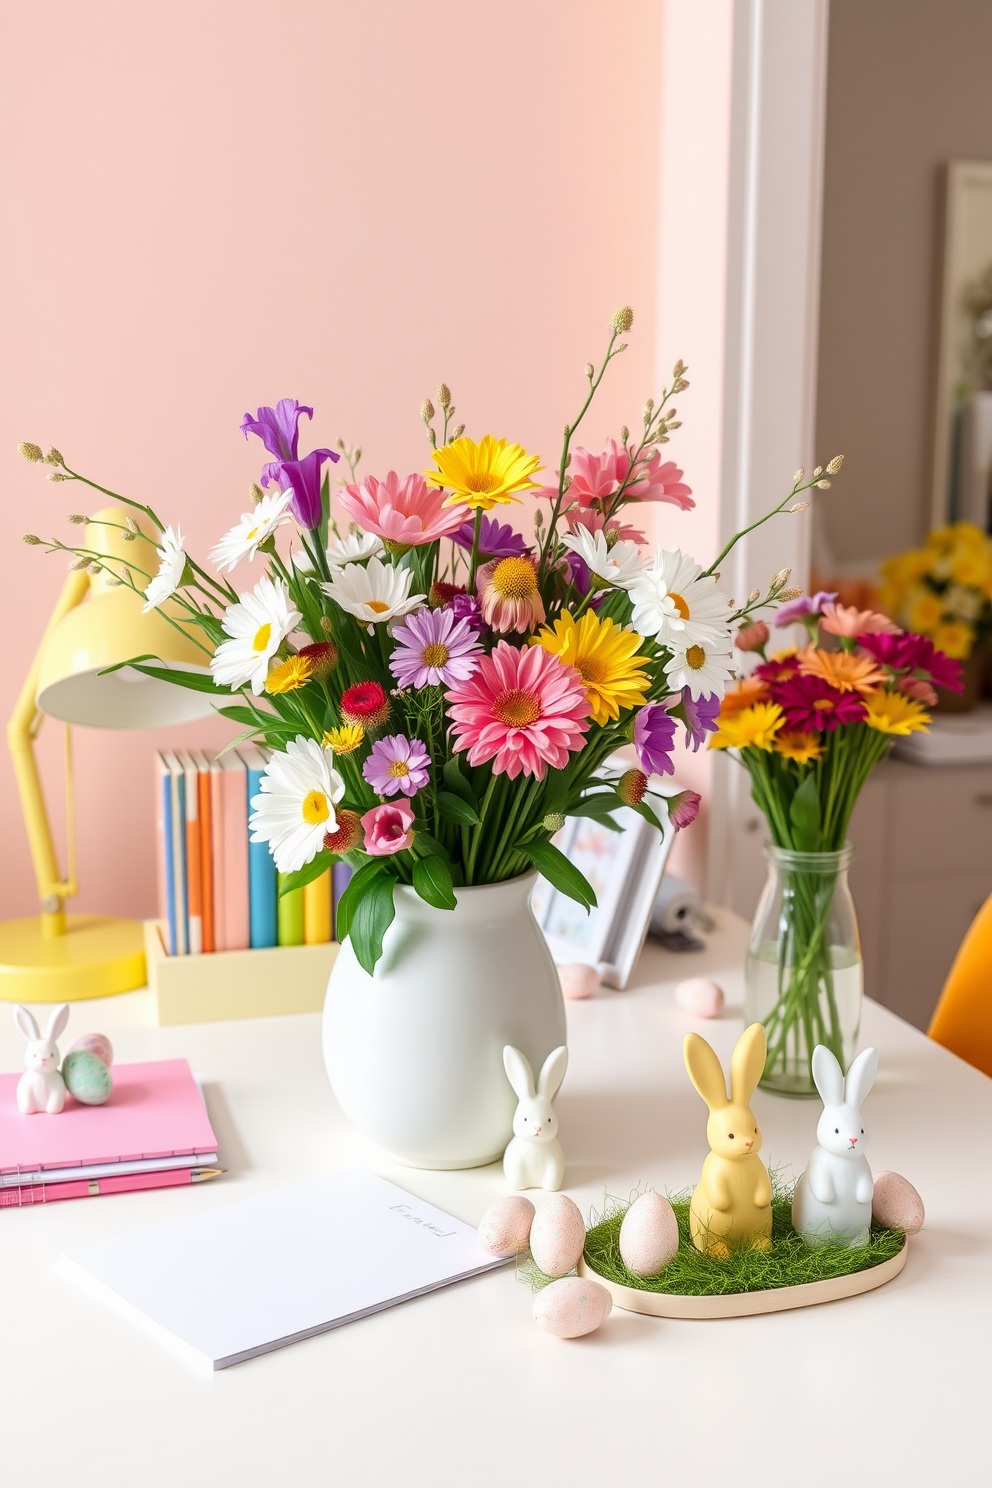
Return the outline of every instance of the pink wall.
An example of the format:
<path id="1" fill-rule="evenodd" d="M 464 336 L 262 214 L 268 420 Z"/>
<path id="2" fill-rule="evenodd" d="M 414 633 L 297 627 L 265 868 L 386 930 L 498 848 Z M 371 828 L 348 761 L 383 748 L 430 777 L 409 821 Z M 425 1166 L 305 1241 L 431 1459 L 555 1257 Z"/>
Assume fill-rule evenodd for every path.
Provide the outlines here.
<path id="1" fill-rule="evenodd" d="M 6 150 L 1 195 L 8 208 L 0 283 L 4 336 L 2 419 L 4 661 L 0 707 L 7 717 L 64 573 L 62 561 L 19 545 L 23 530 L 66 535 L 65 514 L 91 505 L 76 486 L 52 485 L 14 453 L 19 439 L 56 444 L 74 467 L 179 519 L 199 552 L 238 517 L 259 456 L 237 433 L 243 411 L 287 394 L 315 404 L 312 442 L 332 443 L 339 435 L 365 445 L 367 471 L 418 468 L 426 452 L 418 405 L 445 377 L 472 432 L 508 434 L 554 463 L 561 428 L 583 395 L 582 365 L 603 346 L 605 318 L 619 301 L 635 305 L 639 323 L 587 427 L 590 443 L 636 419 L 654 386 L 662 8 L 653 0 L 570 0 L 569 6 L 504 0 L 502 5 L 233 0 L 40 0 L 6 8 L 0 105 Z M 75 906 L 142 916 L 154 908 L 150 753 L 158 743 L 205 744 L 225 736 L 221 721 L 156 735 L 76 731 L 81 894 Z M 34 883 L 7 758 L 0 760 L 0 913 L 33 913 Z M 47 723 L 40 746 L 57 820 L 60 727 Z M 666 512 L 665 540 L 680 540 Z"/>

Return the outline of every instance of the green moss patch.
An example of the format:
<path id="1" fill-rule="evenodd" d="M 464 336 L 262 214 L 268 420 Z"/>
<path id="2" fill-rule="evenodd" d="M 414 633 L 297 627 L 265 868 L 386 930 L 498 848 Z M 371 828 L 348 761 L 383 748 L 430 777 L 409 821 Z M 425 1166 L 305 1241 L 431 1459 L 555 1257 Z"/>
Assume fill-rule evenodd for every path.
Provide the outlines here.
<path id="1" fill-rule="evenodd" d="M 593 1213 L 584 1251 L 585 1262 L 600 1276 L 631 1288 L 668 1295 L 695 1296 L 722 1295 L 802 1285 L 843 1276 L 871 1268 L 894 1258 L 906 1243 L 904 1232 L 885 1229 L 873 1223 L 867 1244 L 851 1248 L 811 1246 L 791 1228 L 791 1206 L 795 1184 L 781 1184 L 773 1172 L 772 1245 L 767 1252 L 744 1246 L 732 1252 L 728 1260 L 713 1259 L 694 1248 L 689 1233 L 689 1206 L 692 1189 L 668 1196 L 677 1218 L 680 1242 L 678 1252 L 657 1277 L 644 1279 L 629 1271 L 619 1253 L 619 1233 L 623 1218 L 637 1194 L 624 1201 L 608 1196 L 601 1216 Z"/>

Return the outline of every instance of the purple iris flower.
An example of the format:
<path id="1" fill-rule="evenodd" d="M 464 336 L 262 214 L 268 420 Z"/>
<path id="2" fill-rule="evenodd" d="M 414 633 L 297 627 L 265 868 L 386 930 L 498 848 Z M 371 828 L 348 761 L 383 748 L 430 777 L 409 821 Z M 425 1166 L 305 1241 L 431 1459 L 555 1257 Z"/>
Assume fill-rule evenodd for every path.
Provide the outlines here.
<path id="1" fill-rule="evenodd" d="M 265 406 L 259 407 L 255 418 L 246 413 L 240 427 L 246 439 L 251 432 L 259 437 L 268 451 L 279 460 L 296 460 L 298 456 L 299 418 L 304 413 L 312 419 L 314 409 L 300 404 L 297 399 L 280 399 L 275 408 Z"/>
<path id="2" fill-rule="evenodd" d="M 677 722 L 660 704 L 650 703 L 640 709 L 634 720 L 634 743 L 641 767 L 646 774 L 674 774 L 674 768 L 672 757 Z"/>
<path id="3" fill-rule="evenodd" d="M 685 745 L 691 744 L 694 754 L 705 740 L 708 733 L 716 731 L 718 725 L 717 720 L 720 709 L 720 698 L 714 694 L 703 694 L 695 700 L 687 687 L 682 694 L 682 705 L 685 717 L 686 727 Z"/>
<path id="4" fill-rule="evenodd" d="M 531 551 L 522 535 L 518 533 L 508 524 L 502 524 L 495 518 L 483 514 L 481 521 L 479 543 L 479 555 L 486 560 L 520 556 Z M 474 519 L 468 519 L 449 535 L 455 543 L 470 551 L 474 540 Z"/>
<path id="5" fill-rule="evenodd" d="M 317 449 L 304 456 L 302 460 L 284 460 L 276 462 L 273 468 L 277 471 L 279 482 L 283 490 L 292 489 L 294 494 L 289 504 L 289 509 L 300 524 L 311 530 L 319 528 L 321 521 L 321 467 L 326 459 L 336 461 L 341 457 L 329 449 Z"/>
<path id="6" fill-rule="evenodd" d="M 776 626 L 781 627 L 797 622 L 805 622 L 822 614 L 825 604 L 838 600 L 838 593 L 819 591 L 813 595 L 804 595 L 780 607 L 775 614 L 774 621 Z"/>

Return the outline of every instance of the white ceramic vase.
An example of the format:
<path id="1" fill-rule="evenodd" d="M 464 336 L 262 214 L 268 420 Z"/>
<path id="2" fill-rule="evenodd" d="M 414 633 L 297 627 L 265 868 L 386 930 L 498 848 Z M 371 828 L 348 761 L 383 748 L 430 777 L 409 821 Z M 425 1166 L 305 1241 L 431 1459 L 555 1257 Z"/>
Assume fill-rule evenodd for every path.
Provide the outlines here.
<path id="1" fill-rule="evenodd" d="M 323 1052 L 329 1080 L 343 1111 L 359 1130 L 411 1167 L 453 1170 L 484 1165 L 499 1159 L 511 1137 L 516 1100 L 503 1068 L 503 1047 L 509 1043 L 522 1051 L 536 1069 L 566 1037 L 565 1011 L 556 968 L 528 904 L 536 873 L 498 884 L 456 889 L 456 910 L 433 909 L 405 885 L 395 888 L 395 917 L 384 938 L 383 953 L 372 977 L 359 965 L 348 939 L 340 948 L 330 977 L 323 1014 Z"/>

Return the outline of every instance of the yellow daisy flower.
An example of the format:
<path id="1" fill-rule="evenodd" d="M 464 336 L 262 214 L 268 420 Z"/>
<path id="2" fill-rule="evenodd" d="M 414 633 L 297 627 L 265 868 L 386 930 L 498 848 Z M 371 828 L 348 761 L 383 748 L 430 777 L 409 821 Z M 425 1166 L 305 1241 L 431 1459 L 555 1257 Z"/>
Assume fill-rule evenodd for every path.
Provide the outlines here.
<path id="1" fill-rule="evenodd" d="M 271 694 L 281 694 L 295 690 L 303 686 L 311 679 L 312 667 L 308 658 L 294 655 L 284 662 L 274 667 L 268 674 L 265 681 L 265 690 Z"/>
<path id="2" fill-rule="evenodd" d="M 347 754 L 358 748 L 365 738 L 364 728 L 359 724 L 347 724 L 324 732 L 321 743 L 324 748 L 329 748 L 337 754 Z"/>
<path id="3" fill-rule="evenodd" d="M 801 763 L 816 762 L 822 758 L 823 751 L 817 735 L 801 731 L 784 731 L 777 734 L 774 741 L 774 750 L 785 758 Z"/>
<path id="4" fill-rule="evenodd" d="M 529 643 L 539 645 L 578 671 L 586 687 L 593 720 L 600 725 L 619 718 L 620 711 L 641 706 L 645 701 L 649 679 L 645 671 L 646 661 L 635 655 L 642 641 L 641 635 L 625 631 L 611 619 L 602 619 L 588 609 L 577 623 L 569 612 L 563 611 L 552 627 L 544 627 Z"/>
<path id="5" fill-rule="evenodd" d="M 445 506 L 460 504 L 489 511 L 494 505 L 520 501 L 515 492 L 536 487 L 538 483 L 530 478 L 540 466 L 540 457 L 527 454 L 520 445 L 486 435 L 479 444 L 466 436 L 435 450 L 434 456 L 438 469 L 424 472 L 430 485 L 448 488 L 451 493 L 444 502 Z"/>
<path id="6" fill-rule="evenodd" d="M 866 716 L 865 721 L 869 727 L 886 734 L 906 736 L 929 725 L 930 717 L 921 703 L 898 692 L 881 691 L 865 699 Z"/>
<path id="7" fill-rule="evenodd" d="M 968 657 L 973 649 L 975 633 L 973 627 L 965 622 L 955 621 L 947 621 L 936 626 L 932 633 L 932 638 L 934 646 L 951 658 L 960 660 Z"/>
<path id="8" fill-rule="evenodd" d="M 784 716 L 779 704 L 759 702 L 750 707 L 720 718 L 720 729 L 709 738 L 709 747 L 741 749 L 752 746 L 768 751 L 773 747 L 776 735 L 784 723 Z"/>
<path id="9" fill-rule="evenodd" d="M 868 693 L 885 680 L 886 674 L 871 657 L 857 655 L 843 651 L 828 651 L 813 647 L 809 647 L 799 654 L 799 669 L 802 675 L 818 677 L 841 692 L 855 691 L 862 694 Z"/>
<path id="10" fill-rule="evenodd" d="M 943 607 L 940 598 L 930 590 L 922 587 L 910 593 L 907 599 L 907 618 L 908 628 L 918 634 L 931 634 L 941 621 Z"/>

